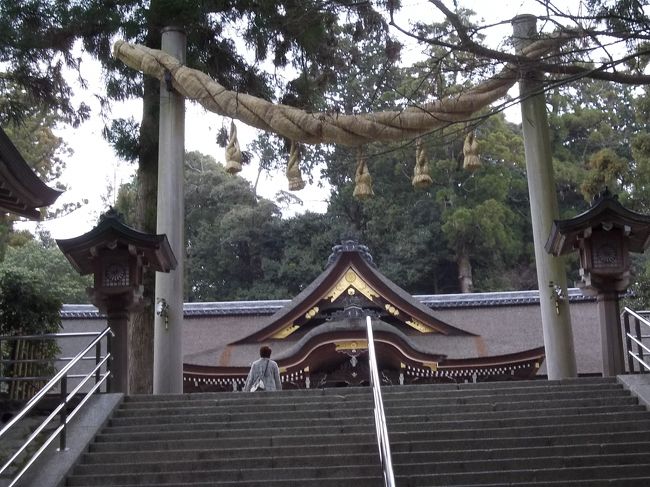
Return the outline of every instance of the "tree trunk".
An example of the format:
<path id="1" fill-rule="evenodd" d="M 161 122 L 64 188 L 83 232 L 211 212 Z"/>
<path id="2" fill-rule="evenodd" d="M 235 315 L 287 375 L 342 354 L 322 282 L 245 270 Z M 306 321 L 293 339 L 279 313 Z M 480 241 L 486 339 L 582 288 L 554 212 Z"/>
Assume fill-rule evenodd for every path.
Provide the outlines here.
<path id="1" fill-rule="evenodd" d="M 156 233 L 157 186 L 158 168 L 158 126 L 159 104 L 159 82 L 149 77 L 144 77 L 143 114 L 140 132 L 140 144 L 139 165 L 137 175 L 136 220 L 135 224 L 138 229 L 151 233 Z M 131 313 L 129 327 L 129 392 L 135 394 L 150 394 L 153 390 L 153 355 L 155 276 L 154 271 L 146 271 L 144 277 L 144 290 L 145 306 L 142 310 Z"/>
<path id="2" fill-rule="evenodd" d="M 0 262 L 4 261 L 4 257 L 8 246 L 9 237 L 11 233 L 12 229 L 12 222 L 7 214 L 0 212 Z"/>
<path id="3" fill-rule="evenodd" d="M 470 259 L 468 253 L 464 251 L 459 254 L 457 258 L 457 262 L 459 274 L 459 282 L 460 288 L 462 293 L 469 293 L 473 292 L 472 269 Z"/>

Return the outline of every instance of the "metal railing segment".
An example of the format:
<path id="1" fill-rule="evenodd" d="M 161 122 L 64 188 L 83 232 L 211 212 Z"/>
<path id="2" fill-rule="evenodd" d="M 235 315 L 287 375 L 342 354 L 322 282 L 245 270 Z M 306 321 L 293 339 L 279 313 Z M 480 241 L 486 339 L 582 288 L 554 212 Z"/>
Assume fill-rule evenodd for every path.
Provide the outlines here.
<path id="1" fill-rule="evenodd" d="M 393 469 L 391 452 L 381 391 L 376 352 L 374 345 L 374 337 L 372 327 L 371 318 L 366 316 L 369 357 L 370 379 L 374 402 L 374 414 L 379 454 L 383 472 L 385 487 L 395 487 L 395 482 Z"/>
<path id="2" fill-rule="evenodd" d="M 25 418 L 45 399 L 48 394 L 54 393 L 58 395 L 59 402 L 0 468 L 0 477 L 6 474 L 13 465 L 16 471 L 12 473 L 7 487 L 14 487 L 50 444 L 58 437 L 59 441 L 59 450 L 66 451 L 66 428 L 71 419 L 79 412 L 94 393 L 98 391 L 111 375 L 108 365 L 111 357 L 108 344 L 105 355 L 101 356 L 101 342 L 106 338 L 109 344 L 112 333 L 109 327 L 99 333 L 83 334 L 50 334 L 41 336 L 3 337 L 5 341 L 11 339 L 55 339 L 61 337 L 86 335 L 95 337 L 88 346 L 67 362 L 25 405 L 0 431 L 0 443 L 19 422 Z M 95 366 L 86 374 L 70 374 L 71 370 L 83 360 L 87 360 L 86 355 L 94 349 L 95 353 Z M 41 433 L 58 417 L 58 424 L 40 444 Z M 21 466 L 16 468 L 14 464 L 28 449 L 32 445 L 38 444 L 38 449 L 33 453 L 26 454 L 26 458 L 21 459 Z M 75 387 L 68 393 L 68 382 L 70 378 L 81 379 Z M 94 383 L 88 391 L 81 392 L 82 388 L 94 378 Z M 75 398 L 79 398 L 78 402 L 73 406 Z M 39 381 L 43 377 L 36 377 Z"/>

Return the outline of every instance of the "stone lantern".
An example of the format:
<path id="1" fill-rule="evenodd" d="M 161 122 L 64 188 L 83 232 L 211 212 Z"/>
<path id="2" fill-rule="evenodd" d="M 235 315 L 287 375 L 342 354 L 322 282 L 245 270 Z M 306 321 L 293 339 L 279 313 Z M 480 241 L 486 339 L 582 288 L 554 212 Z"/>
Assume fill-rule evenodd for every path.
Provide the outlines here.
<path id="1" fill-rule="evenodd" d="M 591 207 L 583 213 L 571 219 L 554 221 L 546 246 L 547 252 L 557 256 L 575 251 L 579 251 L 581 280 L 578 284 L 584 294 L 597 296 L 600 325 L 604 376 L 613 376 L 624 373 L 624 358 L 619 313 L 619 294 L 627 290 L 630 277 L 630 252 L 643 253 L 650 243 L 650 216 L 642 215 L 628 210 L 619 203 L 617 196 L 612 195 L 607 189 L 595 197 Z"/>
<path id="2" fill-rule="evenodd" d="M 140 232 L 124 224 L 119 214 L 111 208 L 108 212 L 101 216 L 98 225 L 85 234 L 74 238 L 57 240 L 57 244 L 71 264 L 81 275 L 94 274 L 94 286 L 88 290 L 92 303 L 102 312 L 106 314 L 108 323 L 114 334 L 111 349 L 112 358 L 111 367 L 112 378 L 109 388 L 111 392 L 128 392 L 128 336 L 127 327 L 129 312 L 143 305 L 143 272 L 146 267 L 161 272 L 168 272 L 176 267 L 177 262 L 165 235 L 156 235 Z"/>

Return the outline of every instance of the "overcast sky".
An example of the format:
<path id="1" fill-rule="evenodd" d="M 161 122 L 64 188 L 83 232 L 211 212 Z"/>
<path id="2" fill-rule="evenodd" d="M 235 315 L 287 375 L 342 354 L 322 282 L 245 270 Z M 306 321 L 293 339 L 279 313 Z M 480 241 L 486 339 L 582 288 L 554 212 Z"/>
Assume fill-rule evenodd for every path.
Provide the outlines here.
<path id="1" fill-rule="evenodd" d="M 69 189 L 59 198 L 58 204 L 88 200 L 88 204 L 64 217 L 41 223 L 55 238 L 68 238 L 83 234 L 96 225 L 99 214 L 105 211 L 113 201 L 109 194 L 109 187 L 117 187 L 131 178 L 135 171 L 135 165 L 119 160 L 101 134 L 103 126 L 102 120 L 96 115 L 76 129 L 66 127 L 60 128 L 57 132 L 73 150 L 74 154 L 66 159 L 66 169 L 61 180 Z M 224 149 L 216 145 L 216 133 L 224 122 L 224 118 L 207 112 L 196 103 L 186 101 L 186 152 L 195 150 L 211 155 L 219 162 L 223 162 Z M 533 0 L 489 2 L 478 0 L 472 2 L 462 1 L 462 5 L 473 4 L 472 8 L 481 13 L 487 24 L 496 19 L 503 19 L 523 13 L 538 13 L 539 4 Z M 76 90 L 79 101 L 83 100 L 91 106 L 94 114 L 99 113 L 99 106 L 93 94 L 102 92 L 101 68 L 96 61 L 85 56 L 81 68 L 82 75 L 88 80 L 89 90 Z M 326 210 L 328 191 L 313 185 L 295 194 L 305 202 L 303 207 L 296 206 L 286 209 L 284 214 L 289 215 L 309 209 L 322 212 Z M 425 0 L 403 0 L 403 14 L 397 21 L 407 27 L 411 18 L 421 20 L 435 8 Z M 272 174 L 263 173 L 258 184 L 258 194 L 272 199 L 279 189 L 287 189 L 286 177 L 281 172 Z M 139 121 L 141 114 L 141 101 L 134 100 L 115 104 L 111 110 L 114 117 L 133 117 Z M 242 150 L 255 137 L 256 131 L 237 121 L 239 139 Z M 239 174 L 253 183 L 257 176 L 258 162 L 251 163 Z M 416 48 L 405 46 L 404 55 L 416 55 Z M 493 35 L 495 39 L 502 39 L 508 32 Z M 33 224 L 21 226 L 34 231 Z M 510 111 L 510 116 L 518 114 L 516 109 Z"/>

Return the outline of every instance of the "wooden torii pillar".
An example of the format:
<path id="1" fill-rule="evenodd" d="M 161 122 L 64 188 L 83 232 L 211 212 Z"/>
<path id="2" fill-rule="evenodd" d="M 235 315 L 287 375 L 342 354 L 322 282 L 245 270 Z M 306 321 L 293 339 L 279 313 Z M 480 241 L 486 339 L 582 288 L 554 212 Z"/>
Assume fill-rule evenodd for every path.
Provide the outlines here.
<path id="1" fill-rule="evenodd" d="M 534 245 L 544 342 L 546 351 L 547 374 L 549 379 L 559 379 L 575 377 L 577 373 L 575 354 L 567 294 L 567 281 L 563 258 L 548 254 L 545 250 L 544 246 L 554 219 L 558 218 L 559 214 L 553 170 L 549 132 L 542 78 L 542 74 L 534 71 L 522 73 L 519 84 L 521 103 L 522 124 Z M 525 46 L 533 42 L 537 35 L 536 17 L 529 15 L 521 15 L 512 20 L 515 49 L 519 54 Z"/>
<path id="2" fill-rule="evenodd" d="M 185 116 L 184 97 L 176 92 L 170 84 L 163 80 L 160 89 L 159 153 L 158 169 L 157 232 L 167 234 L 172 251 L 179 257 L 176 269 L 168 274 L 157 274 L 155 287 L 156 313 L 154 320 L 154 349 L 153 390 L 154 394 L 171 393 L 183 393 L 183 365 L 182 342 L 184 269 L 185 242 L 184 237 L 184 194 Z M 185 63 L 186 37 L 182 29 L 167 26 L 162 33 L 162 49 Z"/>

